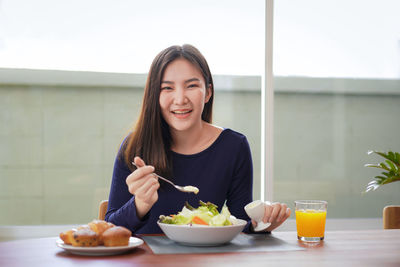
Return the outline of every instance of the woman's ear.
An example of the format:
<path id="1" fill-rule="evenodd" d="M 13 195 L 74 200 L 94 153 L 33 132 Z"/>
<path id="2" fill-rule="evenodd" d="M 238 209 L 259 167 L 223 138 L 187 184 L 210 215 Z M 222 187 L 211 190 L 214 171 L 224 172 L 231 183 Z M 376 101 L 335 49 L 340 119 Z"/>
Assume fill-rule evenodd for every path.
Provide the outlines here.
<path id="1" fill-rule="evenodd" d="M 211 97 L 212 95 L 212 86 L 210 83 L 209 85 L 206 89 L 205 103 L 207 103 Z"/>

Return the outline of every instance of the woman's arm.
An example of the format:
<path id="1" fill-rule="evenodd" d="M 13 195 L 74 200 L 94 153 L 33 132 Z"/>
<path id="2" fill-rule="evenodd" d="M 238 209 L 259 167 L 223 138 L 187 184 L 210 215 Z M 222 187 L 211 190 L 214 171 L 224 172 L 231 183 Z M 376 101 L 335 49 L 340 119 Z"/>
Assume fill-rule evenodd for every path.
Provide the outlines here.
<path id="1" fill-rule="evenodd" d="M 139 217 L 136 210 L 135 200 L 135 196 L 129 192 L 128 187 L 126 183 L 126 179 L 131 173 L 130 169 L 126 165 L 123 160 L 122 155 L 122 150 L 121 149 L 117 156 L 115 160 L 111 185 L 107 212 L 105 218 L 105 220 L 110 222 L 116 225 L 123 226 L 129 229 L 134 233 L 144 225 L 148 219 L 148 215 L 144 216 L 141 220 Z"/>
<path id="2" fill-rule="evenodd" d="M 236 158 L 233 166 L 234 170 L 233 176 L 231 182 L 228 193 L 227 200 L 227 205 L 230 211 L 235 217 L 248 221 L 248 223 L 243 231 L 249 234 L 251 225 L 250 220 L 244 209 L 244 206 L 252 201 L 253 173 L 253 168 L 250 147 L 246 138 L 243 135 L 238 151 L 236 151 Z"/>
<path id="3" fill-rule="evenodd" d="M 253 174 L 252 161 L 250 148 L 246 138 L 243 137 L 239 154 L 237 158 L 235 172 L 229 192 L 228 197 L 227 204 L 233 215 L 239 218 L 249 221 L 243 231 L 247 233 L 255 233 L 254 229 L 256 226 L 256 222 L 250 219 L 247 215 L 244 209 L 244 206 L 252 201 L 252 189 L 253 179 L 252 181 Z M 263 221 L 265 222 L 270 222 L 271 224 L 268 228 L 261 232 L 256 233 L 268 233 L 278 227 L 290 216 L 291 210 L 283 203 L 276 202 L 271 205 L 266 205 Z"/>

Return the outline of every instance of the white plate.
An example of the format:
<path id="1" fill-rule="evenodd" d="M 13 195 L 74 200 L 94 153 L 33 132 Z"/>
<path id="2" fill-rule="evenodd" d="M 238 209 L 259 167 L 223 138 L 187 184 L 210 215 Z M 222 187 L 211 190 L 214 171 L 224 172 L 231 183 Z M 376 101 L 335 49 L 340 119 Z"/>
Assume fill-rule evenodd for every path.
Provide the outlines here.
<path id="1" fill-rule="evenodd" d="M 61 248 L 73 254 L 89 256 L 100 256 L 113 255 L 120 254 L 132 249 L 143 244 L 143 240 L 135 237 L 130 237 L 129 242 L 130 243 L 126 246 L 107 247 L 103 246 L 91 247 L 75 247 L 71 245 L 64 244 L 64 243 L 61 239 L 57 239 L 56 241 L 56 245 Z"/>
<path id="2" fill-rule="evenodd" d="M 243 229 L 247 223 L 245 220 L 237 219 L 237 224 L 229 226 L 212 226 L 190 225 L 180 225 L 166 224 L 157 222 L 160 227 L 169 239 L 184 245 L 195 246 L 215 246 L 224 244 L 229 242 L 237 236 Z"/>

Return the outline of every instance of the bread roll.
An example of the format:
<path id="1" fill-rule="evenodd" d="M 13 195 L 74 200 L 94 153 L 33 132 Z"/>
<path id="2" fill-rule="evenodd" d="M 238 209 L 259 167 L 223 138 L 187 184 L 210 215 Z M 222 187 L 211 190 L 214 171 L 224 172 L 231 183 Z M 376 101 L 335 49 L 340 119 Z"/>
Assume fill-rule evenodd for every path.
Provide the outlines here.
<path id="1" fill-rule="evenodd" d="M 124 227 L 119 226 L 115 226 L 115 227 L 110 228 L 103 232 L 102 238 L 104 245 L 105 246 L 109 247 L 118 246 L 127 246 L 129 243 L 129 239 L 131 236 L 131 231 Z"/>

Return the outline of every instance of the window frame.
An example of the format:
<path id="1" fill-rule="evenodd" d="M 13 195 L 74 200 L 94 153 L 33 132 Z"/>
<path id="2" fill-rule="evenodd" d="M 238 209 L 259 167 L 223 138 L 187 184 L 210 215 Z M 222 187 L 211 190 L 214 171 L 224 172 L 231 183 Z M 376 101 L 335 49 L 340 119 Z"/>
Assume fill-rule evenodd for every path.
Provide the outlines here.
<path id="1" fill-rule="evenodd" d="M 273 202 L 273 146 L 274 142 L 273 137 L 274 95 L 273 82 L 273 12 L 274 0 L 265 0 L 265 54 L 264 73 L 261 78 L 262 83 L 261 86 L 261 151 L 261 190 L 260 195 L 263 201 L 267 200 Z"/>

